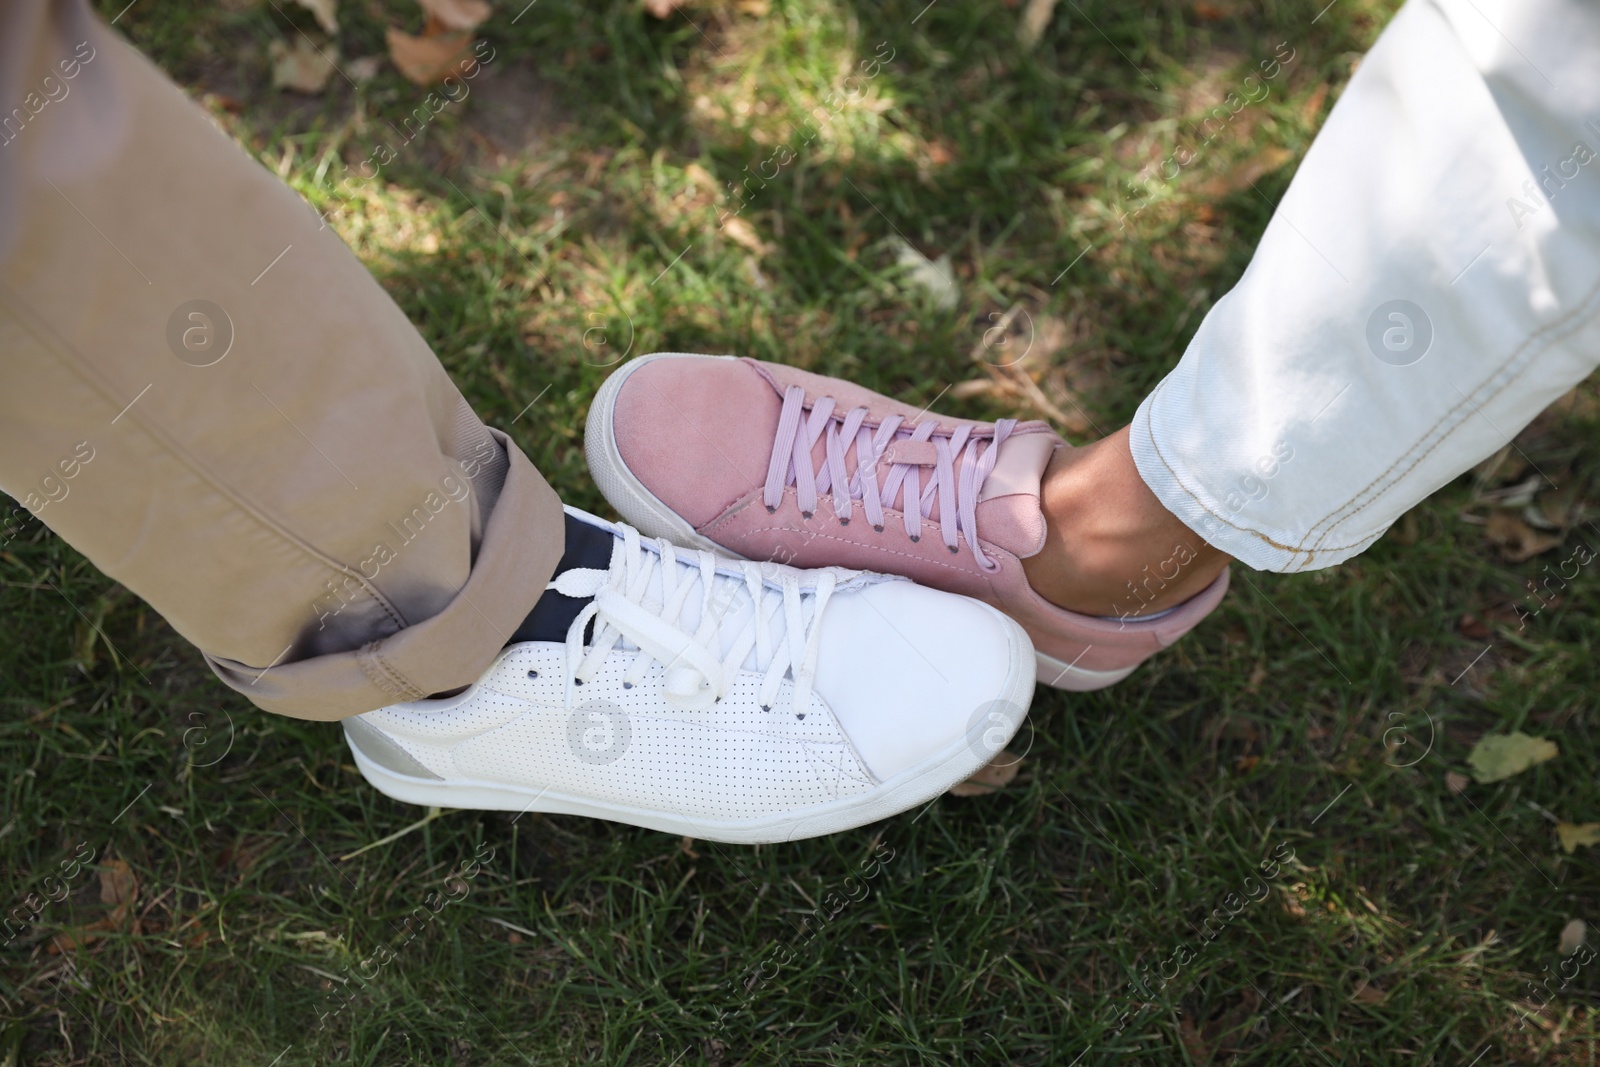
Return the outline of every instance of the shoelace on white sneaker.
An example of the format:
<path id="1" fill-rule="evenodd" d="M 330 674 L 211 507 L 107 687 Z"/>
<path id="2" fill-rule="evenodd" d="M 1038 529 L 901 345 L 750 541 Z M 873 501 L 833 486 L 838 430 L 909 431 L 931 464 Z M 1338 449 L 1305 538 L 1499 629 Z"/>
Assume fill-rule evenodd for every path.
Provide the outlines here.
<path id="1" fill-rule="evenodd" d="M 806 589 L 795 570 L 752 563 L 720 558 L 709 552 L 679 549 L 659 538 L 645 545 L 636 529 L 617 523 L 619 533 L 608 570 L 577 568 L 565 571 L 547 586 L 568 596 L 594 598 L 576 618 L 567 632 L 567 707 L 574 706 L 574 687 L 592 680 L 612 651 L 638 650 L 623 679 L 626 688 L 639 683 L 652 662 L 666 666 L 665 700 L 685 710 L 705 710 L 728 693 L 753 650 L 756 669 L 764 671 L 758 702 L 770 710 L 786 674 L 792 678 L 792 705 L 801 718 L 809 710 L 824 608 L 838 583 L 831 571 L 812 572 Z M 694 592 L 699 591 L 699 620 L 692 634 L 677 625 Z M 728 633 L 729 620 L 747 606 L 754 608 L 736 633 Z M 585 652 L 583 634 L 592 619 L 597 624 L 592 643 Z M 785 633 L 775 640 L 772 620 L 781 610 Z M 718 573 L 718 567 L 739 569 L 740 577 Z M 659 593 L 651 595 L 652 579 L 659 577 Z M 719 659 L 718 646 L 728 649 Z"/>
<path id="2" fill-rule="evenodd" d="M 984 555 L 977 536 L 976 508 L 981 487 L 997 463 L 999 447 L 1011 433 L 1018 420 L 997 420 L 988 448 L 989 434 L 974 434 L 967 424 L 950 433 L 936 434 L 937 420 L 927 420 L 905 428 L 901 415 L 888 416 L 875 432 L 864 424 L 870 411 L 858 406 L 842 417 L 835 414 L 836 400 L 823 396 L 813 403 L 810 419 L 803 419 L 806 393 L 796 384 L 786 390 L 762 498 L 770 513 L 776 510 L 788 485 L 794 484 L 801 513 L 810 518 L 820 494 L 831 489 L 835 511 L 843 525 L 849 522 L 858 499 L 874 529 L 882 533 L 885 507 L 904 486 L 903 525 L 912 542 L 920 540 L 923 519 L 930 519 L 935 502 L 939 503 L 941 536 L 951 552 L 958 552 L 958 531 L 964 533 L 977 563 L 988 572 L 998 567 Z M 817 439 L 826 435 L 823 469 L 814 472 L 811 455 Z M 846 450 L 852 442 L 857 450 L 857 467 L 853 476 L 846 469 Z M 921 487 L 921 469 L 933 468 L 926 490 Z M 887 478 L 879 485 L 879 463 L 888 465 Z"/>

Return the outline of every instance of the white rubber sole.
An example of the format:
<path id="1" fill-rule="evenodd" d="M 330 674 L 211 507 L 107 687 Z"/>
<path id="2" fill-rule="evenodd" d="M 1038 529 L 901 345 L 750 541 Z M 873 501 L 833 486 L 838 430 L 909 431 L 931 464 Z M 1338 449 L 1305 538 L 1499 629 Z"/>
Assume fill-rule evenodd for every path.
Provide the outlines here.
<path id="1" fill-rule="evenodd" d="M 511 784 L 467 779 L 424 779 L 396 773 L 368 759 L 347 735 L 357 767 L 372 786 L 393 799 L 422 806 L 578 815 L 631 824 L 671 834 L 731 844 L 781 843 L 843 831 L 894 816 L 940 795 L 987 764 L 1014 735 L 1024 719 L 1035 686 L 1031 643 L 1023 629 L 999 611 L 984 605 L 1006 628 L 1011 662 L 1004 687 L 968 731 L 934 756 L 886 781 L 868 793 L 752 820 L 713 821 Z M 1003 732 L 1005 741 L 997 743 L 996 731 Z M 1005 726 L 994 719 L 999 710 Z"/>
<path id="2" fill-rule="evenodd" d="M 745 558 L 698 534 L 690 524 L 648 490 L 625 464 L 616 445 L 613 417 L 615 401 L 627 378 L 642 366 L 657 359 L 696 355 L 691 353 L 656 353 L 635 358 L 611 374 L 602 385 L 591 405 L 585 427 L 585 455 L 593 479 L 603 495 L 628 524 L 650 537 L 661 537 L 676 545 L 711 551 L 730 558 Z M 735 358 L 698 356 L 697 358 Z"/>

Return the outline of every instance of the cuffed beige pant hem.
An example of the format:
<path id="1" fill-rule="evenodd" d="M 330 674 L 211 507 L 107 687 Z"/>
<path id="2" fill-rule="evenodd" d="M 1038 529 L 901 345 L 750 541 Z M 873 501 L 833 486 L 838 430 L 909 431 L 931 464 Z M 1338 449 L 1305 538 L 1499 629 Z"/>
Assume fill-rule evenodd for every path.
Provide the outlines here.
<path id="1" fill-rule="evenodd" d="M 197 106 L 90 14 L 83 0 L 0 0 L 0 108 L 0 197 L 0 486 L 20 503 L 2 529 L 35 517 L 151 605 L 204 653 L 221 679 L 266 710 L 304 718 L 335 719 L 467 684 L 479 677 L 537 600 L 564 548 L 559 499 L 515 445 L 478 421 L 421 336 L 342 242 L 297 195 L 232 144 Z"/>

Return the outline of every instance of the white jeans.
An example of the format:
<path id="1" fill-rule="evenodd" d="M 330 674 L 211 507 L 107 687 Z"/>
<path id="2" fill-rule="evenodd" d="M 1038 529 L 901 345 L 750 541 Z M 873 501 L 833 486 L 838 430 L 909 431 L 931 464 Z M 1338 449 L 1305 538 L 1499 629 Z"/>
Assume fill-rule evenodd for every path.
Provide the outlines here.
<path id="1" fill-rule="evenodd" d="M 1408 508 L 1504 445 L 1542 409 L 1581 380 L 1600 362 L 1600 2 L 1576 0 L 1409 0 L 1368 54 L 1307 154 L 1239 284 L 1212 308 L 1179 364 L 1141 404 L 1131 428 L 1132 452 L 1142 477 L 1167 508 L 1214 546 L 1259 570 L 1294 571 L 1327 567 L 1365 550 Z"/>

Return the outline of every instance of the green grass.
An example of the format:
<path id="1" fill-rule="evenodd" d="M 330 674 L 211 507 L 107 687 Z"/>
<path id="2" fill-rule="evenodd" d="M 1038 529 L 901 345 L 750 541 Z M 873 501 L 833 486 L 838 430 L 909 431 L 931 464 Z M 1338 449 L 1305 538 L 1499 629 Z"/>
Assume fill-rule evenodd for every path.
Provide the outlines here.
<path id="1" fill-rule="evenodd" d="M 1484 542 L 1480 490 L 1507 481 L 1506 471 L 1449 485 L 1356 562 L 1307 576 L 1241 573 L 1221 611 L 1177 647 L 1105 694 L 1036 698 L 1021 776 L 993 798 L 949 799 L 854 833 L 783 846 L 731 848 L 579 819 L 456 812 L 347 859 L 423 816 L 364 785 L 335 727 L 266 716 L 225 690 L 158 616 L 35 523 L 0 550 L 1 893 L 12 909 L 78 854 L 126 861 L 139 884 L 117 917 L 92 866 L 0 951 L 0 1040 L 0 1063 L 53 1064 L 1394 1064 L 1595 1064 L 1600 966 L 1587 966 L 1540 1010 L 1527 984 L 1558 972 L 1557 935 L 1573 916 L 1600 923 L 1596 851 L 1560 852 L 1551 820 L 1600 821 L 1593 711 L 1600 682 L 1595 568 L 1518 633 L 1514 611 L 1525 580 L 1578 544 L 1511 565 Z M 497 51 L 466 102 L 446 108 L 370 188 L 349 195 L 339 176 L 424 97 L 392 71 L 306 99 L 270 89 L 266 44 L 315 25 L 299 6 L 142 2 L 117 27 L 209 108 L 236 139 L 323 209 L 423 332 L 483 416 L 512 434 L 569 502 L 605 512 L 581 462 L 587 400 L 621 357 L 661 349 L 735 352 L 798 364 L 970 417 L 1040 416 L 1020 376 L 1035 384 L 1076 441 L 1120 426 L 1243 267 L 1299 157 L 1394 4 L 1306 3 L 1065 3 L 1035 50 L 1018 45 L 1016 3 L 705 3 L 658 22 L 629 4 L 503 3 L 482 31 Z M 1600 500 L 1600 409 L 1593 381 L 1522 435 L 1519 447 L 1566 491 Z M 1169 183 L 1134 184 L 1283 41 L 1296 58 Z M 1560 758 L 1499 784 L 1447 787 L 1479 736 L 1516 729 L 1557 740 Z M 346 2 L 339 46 L 345 59 L 381 53 L 385 18 L 415 30 L 415 8 Z M 895 269 L 895 238 L 953 262 L 961 301 L 941 310 Z M 794 152 L 744 193 L 739 225 L 717 225 L 725 188 L 784 145 Z M 52 938 L 110 917 L 99 937 L 53 953 Z M 890 48 L 894 57 L 845 96 L 846 76 Z M 464 863 L 493 849 L 472 878 L 448 880 Z M 1246 882 L 1277 851 L 1276 878 Z"/>

